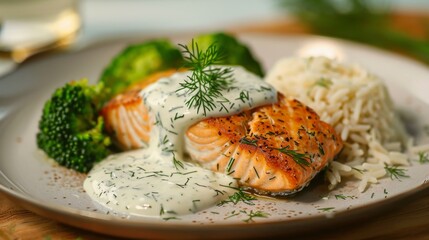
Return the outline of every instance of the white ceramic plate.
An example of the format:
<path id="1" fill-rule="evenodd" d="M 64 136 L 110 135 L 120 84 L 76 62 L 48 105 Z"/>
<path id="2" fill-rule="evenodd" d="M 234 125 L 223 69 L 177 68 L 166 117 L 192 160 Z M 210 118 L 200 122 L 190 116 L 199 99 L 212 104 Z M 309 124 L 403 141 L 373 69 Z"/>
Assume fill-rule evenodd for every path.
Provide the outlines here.
<path id="1" fill-rule="evenodd" d="M 177 220 L 165 220 L 154 218 L 127 219 L 106 215 L 106 210 L 94 203 L 84 192 L 82 186 L 84 175 L 59 167 L 43 158 L 36 146 L 35 139 L 38 121 L 43 105 L 55 88 L 71 80 L 86 77 L 95 82 L 102 70 L 116 54 L 132 41 L 125 40 L 100 44 L 78 52 L 41 59 L 22 66 L 18 71 L 0 80 L 0 189 L 25 207 L 39 214 L 82 228 L 116 236 L 155 238 L 163 237 L 188 238 L 196 237 L 213 238 L 230 238 L 296 234 L 305 231 L 320 229 L 363 218 L 389 206 L 401 199 L 427 187 L 426 179 L 429 172 L 429 164 L 420 164 L 414 159 L 410 160 L 412 164 L 407 170 L 409 177 L 399 181 L 386 178 L 380 184 L 374 185 L 362 194 L 357 191 L 355 182 L 348 182 L 332 191 L 327 191 L 327 185 L 319 178 L 300 193 L 290 198 L 278 199 L 261 198 L 252 205 L 241 203 L 236 205 L 230 204 L 211 208 L 195 214 L 181 217 Z M 292 36 L 242 35 L 239 37 L 250 46 L 267 69 L 282 57 L 296 55 L 321 55 L 334 56 L 348 62 L 360 64 L 384 79 L 399 110 L 407 117 L 405 122 L 413 136 L 420 142 L 426 142 L 425 126 L 429 123 L 429 95 L 424 94 L 429 87 L 429 70 L 417 62 L 365 46 L 321 37 Z M 190 37 L 170 37 L 176 43 L 187 43 Z M 252 212 L 263 212 L 266 217 L 250 217 Z"/>

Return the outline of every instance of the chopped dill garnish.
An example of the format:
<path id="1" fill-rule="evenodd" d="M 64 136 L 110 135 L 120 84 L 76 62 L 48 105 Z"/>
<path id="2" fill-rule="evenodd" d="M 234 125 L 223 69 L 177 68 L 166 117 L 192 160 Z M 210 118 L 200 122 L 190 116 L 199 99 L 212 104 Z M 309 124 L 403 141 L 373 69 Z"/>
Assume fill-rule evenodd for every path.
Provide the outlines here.
<path id="1" fill-rule="evenodd" d="M 300 131 L 302 131 L 306 132 L 306 135 L 307 133 L 310 137 L 314 137 L 315 136 L 315 132 L 314 131 L 312 132 L 313 131 L 308 131 L 308 129 L 306 129 L 302 124 L 300 128 L 298 131 L 298 135 L 300 136 Z"/>
<path id="2" fill-rule="evenodd" d="M 339 194 L 335 195 L 336 200 L 337 199 L 341 199 L 345 200 L 346 198 L 347 197 L 342 194 Z"/>
<path id="3" fill-rule="evenodd" d="M 310 166 L 310 161 L 306 159 L 308 159 L 309 158 L 307 154 L 299 153 L 297 151 L 289 149 L 289 147 L 285 147 L 276 149 L 282 153 L 286 154 L 291 157 L 294 161 L 302 167 L 307 166 L 307 167 Z"/>
<path id="4" fill-rule="evenodd" d="M 321 154 L 322 156 L 326 154 L 325 153 L 322 145 L 320 143 L 318 144 L 320 156 Z"/>
<path id="5" fill-rule="evenodd" d="M 324 208 L 319 208 L 316 210 L 324 211 L 322 212 L 327 212 L 335 209 L 335 207 L 328 207 Z"/>
<path id="6" fill-rule="evenodd" d="M 160 114 L 158 112 L 155 116 L 155 120 L 154 125 L 163 127 Z"/>
<path id="7" fill-rule="evenodd" d="M 211 44 L 204 52 L 200 50 L 197 43 L 192 40 L 190 47 L 180 44 L 180 45 L 184 50 L 183 51 L 185 62 L 185 67 L 191 70 L 192 74 L 180 84 L 180 88 L 175 92 L 186 91 L 186 95 L 191 96 L 184 102 L 188 108 L 195 108 L 198 114 L 201 110 L 204 116 L 207 116 L 207 112 L 215 110 L 215 102 L 229 102 L 229 100 L 222 96 L 221 91 L 229 88 L 233 81 L 232 74 L 232 68 L 224 68 L 212 66 L 222 60 L 223 56 L 221 51 L 216 44 Z M 229 111 L 226 107 L 225 111 Z"/>
<path id="8" fill-rule="evenodd" d="M 232 203 L 235 205 L 239 202 L 243 202 L 246 204 L 250 205 L 254 205 L 254 203 L 250 201 L 256 200 L 256 197 L 253 196 L 244 192 L 243 189 L 239 188 L 235 188 L 233 189 L 237 189 L 237 193 L 236 191 L 233 195 L 229 196 L 227 200 L 224 200 L 217 204 L 219 206 L 221 206 L 228 203 Z M 227 187 L 234 188 L 230 186 L 229 186 L 224 186 Z"/>
<path id="9" fill-rule="evenodd" d="M 186 181 L 184 181 L 186 182 L 182 184 L 176 183 L 176 185 L 182 188 L 185 188 L 190 180 L 189 176 Z"/>
<path id="10" fill-rule="evenodd" d="M 252 219 L 258 217 L 262 218 L 266 218 L 271 214 L 260 211 L 256 211 L 250 210 L 250 212 L 242 211 L 240 211 L 248 216 L 248 218 L 243 220 L 243 222 L 249 223 L 250 222 L 254 222 L 254 219 Z"/>
<path id="11" fill-rule="evenodd" d="M 429 161 L 429 154 L 426 152 L 418 152 L 419 159 L 419 163 L 428 163 Z"/>
<path id="12" fill-rule="evenodd" d="M 345 200 L 348 198 L 353 199 L 357 197 L 353 196 L 348 196 L 341 194 L 336 194 L 338 195 L 334 195 L 336 199 L 340 199 Z"/>
<path id="13" fill-rule="evenodd" d="M 390 166 L 385 163 L 385 167 L 386 172 L 390 177 L 393 181 L 393 179 L 397 179 L 400 180 L 400 178 L 404 178 L 409 177 L 405 172 L 406 172 L 406 169 L 399 168 L 398 166 Z"/>
<path id="14" fill-rule="evenodd" d="M 162 145 L 166 145 L 169 141 L 168 137 L 166 136 L 168 135 L 164 135 L 164 136 L 161 142 Z"/>
<path id="15" fill-rule="evenodd" d="M 329 88 L 332 84 L 332 80 L 325 78 L 321 78 L 315 82 L 314 85 L 316 86 L 320 86 L 325 88 Z"/>
<path id="16" fill-rule="evenodd" d="M 224 192 L 220 190 L 216 189 L 212 189 L 214 192 L 215 190 L 216 196 L 223 195 L 224 195 Z"/>
<path id="17" fill-rule="evenodd" d="M 181 175 L 186 175 L 198 172 L 196 171 L 191 171 L 189 172 L 174 172 L 170 174 L 170 178 L 171 177 L 176 174 Z"/>
<path id="18" fill-rule="evenodd" d="M 174 119 L 175 120 L 179 119 L 184 117 L 184 114 L 180 115 L 177 113 L 176 112 Z"/>
<path id="19" fill-rule="evenodd" d="M 161 218 L 166 221 L 171 220 L 180 220 L 180 218 L 176 217 L 172 216 L 174 217 L 169 217 Z"/>
<path id="20" fill-rule="evenodd" d="M 272 91 L 272 88 L 262 86 L 261 85 L 259 90 L 257 90 L 258 92 L 269 91 L 267 92 Z"/>
<path id="21" fill-rule="evenodd" d="M 248 145 L 257 146 L 257 139 L 251 140 L 250 140 L 245 137 L 244 137 L 240 139 L 240 143 L 246 144 Z"/>
<path id="22" fill-rule="evenodd" d="M 232 165 L 233 166 L 235 160 L 236 159 L 231 157 L 227 165 L 226 172 L 229 173 L 231 169 Z"/>
<path id="23" fill-rule="evenodd" d="M 160 206 L 160 211 L 159 215 L 162 216 L 164 213 L 165 215 L 165 213 L 162 203 Z"/>
<path id="24" fill-rule="evenodd" d="M 236 216 L 240 214 L 240 212 L 235 212 L 235 210 L 231 212 L 230 215 L 225 217 L 224 219 L 226 219 Z"/>
<path id="25" fill-rule="evenodd" d="M 181 169 L 184 169 L 184 165 L 183 162 L 175 158 L 177 157 L 173 154 L 173 163 L 176 169 L 179 170 L 179 166 Z"/>
<path id="26" fill-rule="evenodd" d="M 237 100 L 239 99 L 244 103 L 250 99 L 249 94 L 249 92 L 248 91 L 244 91 L 244 90 L 240 92 L 240 94 L 239 98 L 235 99 Z"/>
<path id="27" fill-rule="evenodd" d="M 259 174 L 256 168 L 255 167 L 254 165 L 253 167 L 254 171 L 258 179 L 260 178 L 259 175 Z"/>

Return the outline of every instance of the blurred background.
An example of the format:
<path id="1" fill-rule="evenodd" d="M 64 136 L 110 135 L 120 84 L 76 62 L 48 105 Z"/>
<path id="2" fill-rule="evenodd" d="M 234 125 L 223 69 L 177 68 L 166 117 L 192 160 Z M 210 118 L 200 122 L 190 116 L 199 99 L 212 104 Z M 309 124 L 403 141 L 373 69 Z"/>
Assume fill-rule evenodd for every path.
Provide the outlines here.
<path id="1" fill-rule="evenodd" d="M 66 46 L 79 48 L 95 42 L 113 38 L 189 32 L 206 32 L 218 30 L 237 32 L 262 32 L 296 34 L 316 34 L 348 39 L 398 51 L 423 61 L 429 64 L 429 0 L 215 0 L 48 0 L 0 0 L 0 77 L 2 69 L 13 67 L 35 53 Z"/>
<path id="2" fill-rule="evenodd" d="M 81 0 L 81 11 L 86 34 L 93 36 L 107 36 L 113 33 L 128 34 L 137 32 L 142 33 L 190 31 L 202 31 L 215 28 L 228 28 L 239 25 L 273 21 L 287 17 L 293 17 L 293 5 L 302 5 L 301 10 L 317 9 L 324 3 L 331 3 L 335 5 L 342 5 L 343 10 L 347 11 L 346 3 L 361 2 L 372 6 L 376 5 L 390 11 L 429 11 L 429 1 L 425 0 L 379 0 L 365 1 L 343 0 L 330 1 L 324 0 L 229 0 L 133 0 Z M 305 4 L 314 6 L 312 8 L 304 8 Z"/>

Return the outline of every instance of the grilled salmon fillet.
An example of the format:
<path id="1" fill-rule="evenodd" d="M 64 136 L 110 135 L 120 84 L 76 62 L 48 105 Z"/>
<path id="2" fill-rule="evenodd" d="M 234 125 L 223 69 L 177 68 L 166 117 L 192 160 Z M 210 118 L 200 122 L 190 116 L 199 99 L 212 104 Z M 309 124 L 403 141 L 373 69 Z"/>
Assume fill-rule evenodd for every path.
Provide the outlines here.
<path id="1" fill-rule="evenodd" d="M 343 145 L 341 140 L 330 125 L 320 120 L 318 115 L 314 111 L 297 100 L 288 98 L 279 93 L 277 103 L 242 112 L 242 113 L 226 117 L 209 118 L 192 125 L 185 133 L 185 151 L 190 155 L 191 159 L 199 163 L 205 168 L 230 175 L 236 179 L 241 186 L 251 189 L 261 194 L 280 195 L 287 195 L 300 190 L 339 153 Z M 104 107 L 102 114 L 106 123 L 106 128 L 114 137 L 123 149 L 132 149 L 144 147 L 149 138 L 151 126 L 149 115 L 142 98 L 138 94 L 139 90 L 134 89 L 118 96 L 112 100 Z"/>
<path id="2" fill-rule="evenodd" d="M 100 114 L 103 116 L 105 124 L 105 129 L 111 136 L 116 145 L 125 150 L 142 148 L 146 146 L 149 139 L 151 124 L 148 110 L 143 103 L 143 101 L 139 95 L 140 89 L 134 89 L 116 96 L 103 107 Z"/>
<path id="3" fill-rule="evenodd" d="M 314 111 L 297 100 L 287 98 L 279 94 L 278 103 L 253 109 L 240 114 L 226 117 L 210 118 L 199 122 L 190 127 L 186 133 L 186 149 L 192 158 L 206 168 L 216 171 L 225 173 L 237 179 L 240 185 L 251 188 L 259 193 L 275 195 L 285 195 L 298 191 L 307 185 L 312 178 L 332 160 L 342 148 L 343 144 L 331 126 L 320 120 L 318 115 Z"/>
<path id="4" fill-rule="evenodd" d="M 103 117 L 105 121 L 105 129 L 113 138 L 116 145 L 125 150 L 143 148 L 149 140 L 151 125 L 148 111 L 144 105 L 139 93 L 145 87 L 163 77 L 167 77 L 179 71 L 184 71 L 182 70 L 170 69 L 168 70 L 152 74 L 143 80 L 132 85 L 123 93 L 118 95 L 108 102 L 103 108 L 100 113 Z"/>

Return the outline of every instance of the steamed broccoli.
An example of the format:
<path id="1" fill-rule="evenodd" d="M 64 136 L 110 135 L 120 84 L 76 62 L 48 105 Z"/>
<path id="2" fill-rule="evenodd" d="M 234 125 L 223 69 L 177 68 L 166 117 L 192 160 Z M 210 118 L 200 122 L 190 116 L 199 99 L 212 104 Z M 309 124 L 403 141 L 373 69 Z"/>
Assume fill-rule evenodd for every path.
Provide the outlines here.
<path id="1" fill-rule="evenodd" d="M 128 46 L 126 49 L 116 56 L 102 74 L 100 81 L 107 87 L 111 89 L 110 96 L 113 96 L 123 91 L 130 85 L 143 79 L 153 73 L 173 68 L 180 68 L 183 64 L 183 58 L 181 52 L 167 40 L 163 39 L 151 40 L 140 44 Z"/>
<path id="2" fill-rule="evenodd" d="M 101 160 L 111 153 L 108 147 L 111 145 L 111 140 L 103 131 L 103 118 L 97 114 L 103 103 L 101 92 L 103 88 L 102 83 L 91 87 L 85 79 L 68 83 L 55 91 L 50 99 L 45 103 L 39 125 L 39 131 L 37 134 L 37 146 L 61 165 L 74 169 L 80 172 L 88 172 L 92 167 L 94 163 Z"/>
<path id="3" fill-rule="evenodd" d="M 259 76 L 263 76 L 263 72 L 260 64 L 255 58 L 252 54 L 249 48 L 245 45 L 237 40 L 234 36 L 224 33 L 211 33 L 198 36 L 193 40 L 198 44 L 198 46 L 201 51 L 205 51 L 209 46 L 215 43 L 221 48 L 225 57 L 219 64 L 232 65 L 240 65 Z"/>

